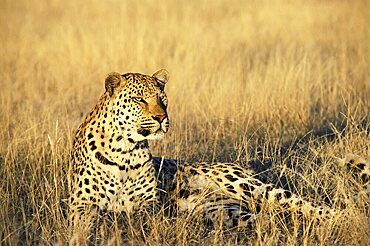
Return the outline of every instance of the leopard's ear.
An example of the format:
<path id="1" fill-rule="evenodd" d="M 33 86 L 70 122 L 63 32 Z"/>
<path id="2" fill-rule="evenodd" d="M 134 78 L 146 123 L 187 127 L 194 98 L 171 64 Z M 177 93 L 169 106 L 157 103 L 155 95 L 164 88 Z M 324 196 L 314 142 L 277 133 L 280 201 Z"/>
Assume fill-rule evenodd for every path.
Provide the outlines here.
<path id="1" fill-rule="evenodd" d="M 163 69 L 162 69 L 158 71 L 151 76 L 157 79 L 164 84 L 168 82 L 169 76 L 169 74 L 167 70 Z"/>
<path id="2" fill-rule="evenodd" d="M 109 93 L 109 96 L 112 96 L 117 89 L 123 85 L 123 81 L 122 75 L 116 72 L 113 72 L 109 74 L 108 75 L 105 80 L 105 88 L 108 93 Z"/>

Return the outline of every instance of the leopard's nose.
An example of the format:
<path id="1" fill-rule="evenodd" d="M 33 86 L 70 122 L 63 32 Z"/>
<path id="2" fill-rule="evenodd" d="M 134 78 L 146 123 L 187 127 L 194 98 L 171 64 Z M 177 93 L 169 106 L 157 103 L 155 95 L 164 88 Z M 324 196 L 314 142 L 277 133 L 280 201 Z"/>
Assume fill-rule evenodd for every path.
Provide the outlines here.
<path id="1" fill-rule="evenodd" d="M 152 118 L 160 123 L 162 123 L 165 118 L 167 118 L 167 114 L 161 114 L 153 116 L 152 117 Z"/>

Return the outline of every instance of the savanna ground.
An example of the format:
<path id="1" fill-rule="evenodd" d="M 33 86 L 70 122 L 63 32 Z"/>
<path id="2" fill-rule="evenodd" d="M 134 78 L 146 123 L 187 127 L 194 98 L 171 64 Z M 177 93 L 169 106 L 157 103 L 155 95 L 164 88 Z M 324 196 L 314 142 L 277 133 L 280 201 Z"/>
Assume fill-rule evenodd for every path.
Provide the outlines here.
<path id="1" fill-rule="evenodd" d="M 370 155 L 370 45 L 370 7 L 368 1 L 123 1 L 4 1 L 0 2 L 0 84 L 0 245 L 68 243 L 65 213 L 67 192 L 66 175 L 73 132 L 84 115 L 94 104 L 104 89 L 103 80 L 110 71 L 151 73 L 165 67 L 171 75 L 167 88 L 171 129 L 163 140 L 151 143 L 154 155 L 190 161 L 222 161 L 235 162 L 260 170 L 268 170 L 260 177 L 267 181 L 277 183 L 319 204 L 325 203 L 337 207 L 338 198 L 345 204 L 345 214 L 323 223 L 292 218 L 286 220 L 276 213 L 260 218 L 252 229 L 233 231 L 205 231 L 199 219 L 189 217 L 169 218 L 159 214 L 149 221 L 146 238 L 135 236 L 132 229 L 114 223 L 101 233 L 102 244 L 165 245 L 211 244 L 294 245 L 370 245 L 369 201 L 354 202 L 352 178 L 334 165 L 334 158 L 350 153 L 366 156 Z"/>

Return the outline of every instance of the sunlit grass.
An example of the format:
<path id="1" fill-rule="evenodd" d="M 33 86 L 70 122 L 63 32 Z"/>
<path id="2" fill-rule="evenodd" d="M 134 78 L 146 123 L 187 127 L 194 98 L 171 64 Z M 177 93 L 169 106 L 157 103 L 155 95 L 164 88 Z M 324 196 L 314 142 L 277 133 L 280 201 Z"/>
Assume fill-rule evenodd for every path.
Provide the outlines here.
<path id="1" fill-rule="evenodd" d="M 274 214 L 261 218 L 252 230 L 226 232 L 221 230 L 206 231 L 200 218 L 183 215 L 176 219 L 159 215 L 148 222 L 150 230 L 145 237 L 135 237 L 127 227 L 114 223 L 102 229 L 102 243 L 120 244 L 124 243 L 158 245 L 218 244 L 233 245 L 243 242 L 258 245 L 295 244 L 315 245 L 319 244 L 364 245 L 369 244 L 369 216 L 366 201 L 356 204 L 350 198 L 353 191 L 345 179 L 351 178 L 334 165 L 333 157 L 340 157 L 349 152 L 365 156 L 370 155 L 370 106 L 369 33 L 370 5 L 364 1 L 112 1 L 2 1 L 0 13 L 0 84 L 0 242 L 12 245 L 66 243 L 68 239 L 64 200 L 67 196 L 66 176 L 73 131 L 104 90 L 103 80 L 110 71 L 151 73 L 165 67 L 172 75 L 166 89 L 169 99 L 169 111 L 172 127 L 164 140 L 151 143 L 155 155 L 190 161 L 234 161 L 246 166 L 254 162 L 253 169 L 268 171 L 261 175 L 266 181 L 275 182 L 280 178 L 281 184 L 318 203 L 347 198 L 346 216 L 335 218 L 329 224 L 292 219 L 285 220 Z"/>

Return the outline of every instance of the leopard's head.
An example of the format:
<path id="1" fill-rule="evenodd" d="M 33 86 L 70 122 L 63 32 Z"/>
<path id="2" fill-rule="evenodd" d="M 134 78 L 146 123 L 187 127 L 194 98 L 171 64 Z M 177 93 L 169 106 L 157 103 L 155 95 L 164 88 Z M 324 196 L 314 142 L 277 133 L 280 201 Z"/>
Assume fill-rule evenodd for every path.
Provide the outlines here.
<path id="1" fill-rule="evenodd" d="M 155 139 L 160 138 L 169 130 L 169 120 L 167 112 L 167 97 L 164 91 L 165 84 L 167 83 L 169 76 L 166 70 L 163 69 L 158 71 L 151 76 L 135 73 L 120 74 L 115 72 L 109 74 L 105 81 L 106 94 L 109 96 L 109 107 L 111 111 L 112 120 L 114 127 L 123 132 L 125 138 L 132 142 L 138 142 L 147 139 Z"/>

